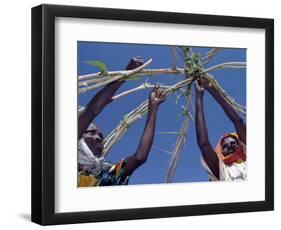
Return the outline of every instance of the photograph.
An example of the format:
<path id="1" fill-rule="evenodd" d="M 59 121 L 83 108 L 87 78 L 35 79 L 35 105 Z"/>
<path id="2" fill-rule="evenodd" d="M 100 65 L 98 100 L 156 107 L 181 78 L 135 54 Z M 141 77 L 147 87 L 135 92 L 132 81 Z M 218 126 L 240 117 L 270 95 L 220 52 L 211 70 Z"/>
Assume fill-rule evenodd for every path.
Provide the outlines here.
<path id="1" fill-rule="evenodd" d="M 78 123 L 77 132 L 77 188 L 87 187 L 125 185 L 165 184 L 170 183 L 202 183 L 247 181 L 246 120 L 246 86 L 247 48 L 217 47 L 202 47 L 171 45 L 117 43 L 86 41 L 77 41 L 77 119 Z"/>
<path id="2" fill-rule="evenodd" d="M 274 19 L 225 15 L 217 15 L 100 7 L 54 5 L 44 4 L 32 8 L 32 121 L 32 203 L 31 220 L 37 224 L 46 225 L 128 220 L 265 211 L 274 210 Z"/>

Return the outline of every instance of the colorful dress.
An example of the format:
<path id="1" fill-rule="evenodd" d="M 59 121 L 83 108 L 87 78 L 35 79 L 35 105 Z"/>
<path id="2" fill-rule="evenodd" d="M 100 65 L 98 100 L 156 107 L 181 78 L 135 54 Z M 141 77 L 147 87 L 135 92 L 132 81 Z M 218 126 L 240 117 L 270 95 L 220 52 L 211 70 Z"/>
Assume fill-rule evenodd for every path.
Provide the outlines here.
<path id="1" fill-rule="evenodd" d="M 123 185 L 128 184 L 129 176 L 123 179 L 123 175 L 127 161 L 127 158 L 121 160 L 115 164 L 108 162 L 106 162 L 104 158 L 95 156 L 88 146 L 83 138 L 81 138 L 78 143 L 78 178 L 77 176 L 78 182 L 78 187 L 100 186 Z"/>
<path id="2" fill-rule="evenodd" d="M 123 159 L 116 164 L 112 164 L 110 168 L 106 170 L 102 170 L 98 175 L 94 175 L 89 172 L 84 170 L 78 171 L 78 187 L 100 186 L 124 185 L 128 185 L 129 176 L 125 177 L 127 178 L 122 178 L 127 160 L 128 159 Z"/>

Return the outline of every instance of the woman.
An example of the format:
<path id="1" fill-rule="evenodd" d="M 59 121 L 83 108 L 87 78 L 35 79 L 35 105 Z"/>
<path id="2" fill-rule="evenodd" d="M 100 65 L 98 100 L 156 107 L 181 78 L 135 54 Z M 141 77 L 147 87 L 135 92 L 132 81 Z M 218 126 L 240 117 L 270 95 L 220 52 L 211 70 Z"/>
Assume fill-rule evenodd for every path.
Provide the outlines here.
<path id="1" fill-rule="evenodd" d="M 196 101 L 196 126 L 197 142 L 202 154 L 202 165 L 208 173 L 210 181 L 229 181 L 244 180 L 247 178 L 246 157 L 246 126 L 242 118 L 240 118 L 236 112 L 216 89 L 209 80 L 203 78 L 195 81 Z M 215 149 L 214 150 L 209 141 L 204 114 L 203 105 L 203 98 L 205 88 L 221 106 L 228 117 L 232 122 L 236 130 L 236 133 L 228 133 L 223 135 L 220 139 Z"/>

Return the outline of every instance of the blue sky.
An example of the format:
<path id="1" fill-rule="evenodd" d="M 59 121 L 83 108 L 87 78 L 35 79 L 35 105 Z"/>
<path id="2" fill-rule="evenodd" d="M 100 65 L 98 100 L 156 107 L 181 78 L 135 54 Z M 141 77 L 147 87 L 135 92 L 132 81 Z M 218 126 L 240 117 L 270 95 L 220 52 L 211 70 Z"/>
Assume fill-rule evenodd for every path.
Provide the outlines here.
<path id="1" fill-rule="evenodd" d="M 90 66 L 84 62 L 97 60 L 105 63 L 109 71 L 120 70 L 124 70 L 131 57 L 138 56 L 142 56 L 145 62 L 152 57 L 153 61 L 148 68 L 169 68 L 172 64 L 172 54 L 170 46 L 158 45 L 128 44 L 85 42 L 78 42 L 78 75 L 100 72 L 96 67 Z M 177 135 L 159 134 L 156 132 L 175 132 L 179 131 L 183 118 L 178 116 L 181 112 L 182 101 L 175 103 L 176 99 L 176 95 L 170 95 L 160 107 L 158 111 L 156 131 L 152 149 L 151 150 L 147 162 L 134 172 L 130 179 L 129 184 L 140 184 L 163 183 L 165 178 L 170 157 L 168 153 L 158 150 L 172 151 L 173 145 L 176 141 Z M 208 181 L 208 177 L 200 163 L 200 151 L 197 145 L 196 139 L 195 126 L 191 120 L 184 149 L 177 166 L 174 177 L 173 182 L 197 182 Z M 132 110 L 147 98 L 151 89 L 147 89 L 135 93 L 109 104 L 95 120 L 95 122 L 102 130 L 105 137 L 111 130 L 115 128 L 124 115 Z M 215 147 L 219 138 L 223 133 L 235 131 L 234 127 L 221 108 L 207 92 L 205 92 L 204 101 L 205 116 L 207 124 L 210 142 Z M 212 73 L 223 88 L 242 105 L 246 106 L 246 69 L 225 69 L 212 72 Z M 111 150 L 107 157 L 108 161 L 115 162 L 134 153 L 136 150 L 141 137 L 145 122 L 146 116 L 144 117 L 131 126 L 126 134 Z M 156 82 L 160 82 L 167 85 L 171 85 L 183 79 L 183 77 L 172 75 L 160 75 L 151 77 L 143 77 L 136 81 L 128 81 L 116 92 L 119 93 L 138 86 L 146 81 L 152 84 Z M 246 61 L 246 49 L 237 49 L 225 48 L 222 52 L 218 53 L 206 66 L 210 66 L 224 62 L 235 61 Z M 79 95 L 78 100 L 78 105 L 85 106 L 89 101 L 100 89 Z M 212 48 L 192 47 L 193 52 L 197 52 L 203 55 Z M 177 67 L 183 67 L 183 62 L 180 56 L 178 56 Z M 194 92 L 192 87 L 193 100 L 194 98 Z"/>

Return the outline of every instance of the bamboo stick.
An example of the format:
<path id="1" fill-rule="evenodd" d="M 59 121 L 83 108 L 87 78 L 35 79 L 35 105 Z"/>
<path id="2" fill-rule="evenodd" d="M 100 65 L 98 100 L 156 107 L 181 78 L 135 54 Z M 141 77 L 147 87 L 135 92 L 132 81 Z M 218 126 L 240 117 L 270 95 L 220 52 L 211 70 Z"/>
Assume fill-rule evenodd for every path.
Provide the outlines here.
<path id="1" fill-rule="evenodd" d="M 225 98 L 226 102 L 230 104 L 233 108 L 236 111 L 244 116 L 246 116 L 246 107 L 243 106 L 236 102 L 235 103 L 235 99 L 228 94 L 219 84 L 214 78 L 213 76 L 208 74 L 208 75 L 204 77 L 207 77 L 211 83 L 212 84 L 213 84 L 217 91 Z"/>
<path id="2" fill-rule="evenodd" d="M 96 79 L 103 78 L 112 77 L 125 74 L 129 70 L 120 70 L 118 71 L 110 71 L 105 74 L 107 75 L 100 75 L 100 73 L 95 73 L 84 75 L 82 75 L 78 76 L 78 80 L 82 82 L 86 80 L 96 78 Z M 144 69 L 136 74 L 138 76 L 145 75 L 164 74 L 175 74 L 180 73 L 184 70 L 180 68 L 175 69 L 171 68 L 161 68 L 159 69 Z"/>
<path id="3" fill-rule="evenodd" d="M 79 93 L 84 92 L 84 93 L 90 90 L 93 90 L 100 87 L 108 84 L 115 81 L 128 78 L 128 77 L 133 75 L 141 71 L 142 70 L 152 62 L 152 59 L 151 59 L 147 61 L 147 62 L 140 66 L 132 70 L 128 71 L 124 74 L 118 75 L 112 78 L 96 84 L 95 85 L 80 89 L 79 88 Z"/>
<path id="4" fill-rule="evenodd" d="M 128 95 L 135 92 L 142 90 L 144 90 L 148 88 L 154 88 L 156 84 L 151 84 L 146 82 L 137 87 L 126 91 L 114 96 L 110 99 L 115 100 L 116 100 Z M 160 86 L 163 88 L 167 88 L 165 89 L 169 88 L 169 86 L 163 85 Z"/>
<path id="5" fill-rule="evenodd" d="M 227 62 L 223 63 L 220 64 L 216 65 L 215 65 L 204 70 L 204 73 L 206 73 L 217 70 L 226 68 L 230 68 L 239 69 L 246 68 L 246 63 L 244 62 Z"/>
<path id="6" fill-rule="evenodd" d="M 207 55 L 206 56 L 202 58 L 202 64 L 204 65 L 208 63 L 212 58 L 212 57 L 221 51 L 222 51 L 222 48 L 214 48 L 208 52 L 207 51 Z"/>
<path id="7" fill-rule="evenodd" d="M 174 175 L 178 160 L 180 155 L 181 155 L 182 151 L 185 141 L 187 131 L 189 124 L 189 117 L 187 113 L 186 116 L 182 124 L 181 128 L 179 132 L 180 133 L 177 138 L 174 149 L 171 156 L 168 166 L 168 168 L 165 180 L 166 183 L 171 183 Z M 188 60 L 191 54 L 190 49 L 182 48 L 184 55 L 185 65 L 184 63 L 185 71 L 185 76 L 188 80 L 188 71 L 187 71 L 190 67 L 190 62 L 189 64 Z M 185 92 L 189 92 L 189 93 L 185 98 L 185 108 L 188 109 L 191 99 L 191 90 Z"/>
<path id="8" fill-rule="evenodd" d="M 129 71 L 114 71 L 112 72 L 108 72 L 107 75 L 103 76 L 102 76 L 97 73 L 92 74 L 88 75 L 79 76 L 79 86 L 88 86 L 91 84 L 103 82 L 112 78 L 113 77 L 126 74 Z M 183 69 L 179 68 L 173 69 L 169 68 L 166 68 L 162 69 L 144 69 L 134 75 L 139 77 L 141 76 L 152 75 L 150 76 L 157 75 L 172 74 L 176 75 L 181 74 L 183 73 Z"/>
<path id="9" fill-rule="evenodd" d="M 173 46 L 171 47 L 172 51 L 172 68 L 173 70 L 177 69 L 177 54 L 176 47 Z"/>
<path id="10" fill-rule="evenodd" d="M 172 182 L 175 171 L 179 158 L 182 153 L 186 138 L 187 130 L 188 132 L 189 122 L 189 116 L 185 116 L 185 119 L 184 119 L 179 132 L 174 149 L 171 155 L 170 162 L 169 160 L 168 168 L 165 180 L 166 183 L 170 183 Z M 186 101 L 185 106 L 189 106 L 191 100 L 191 96 L 190 94 L 187 98 L 186 96 Z"/>

